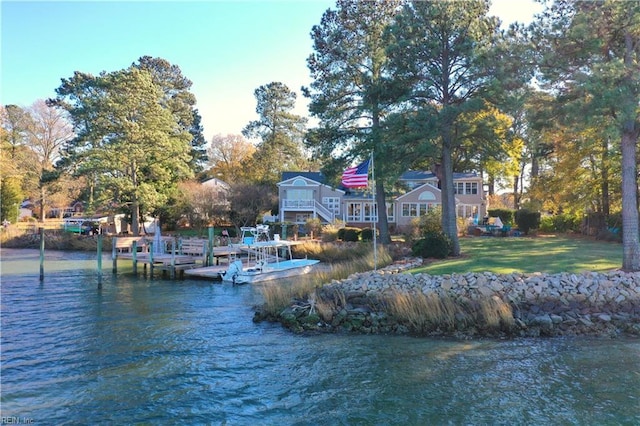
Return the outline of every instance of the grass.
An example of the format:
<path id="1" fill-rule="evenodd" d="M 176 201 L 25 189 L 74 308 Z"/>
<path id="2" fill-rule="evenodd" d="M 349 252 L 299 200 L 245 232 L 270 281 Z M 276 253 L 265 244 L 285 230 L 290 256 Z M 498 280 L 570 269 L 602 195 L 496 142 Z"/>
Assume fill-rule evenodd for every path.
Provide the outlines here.
<path id="1" fill-rule="evenodd" d="M 374 256 L 371 245 L 359 245 L 355 247 L 348 246 L 341 250 L 332 245 L 305 244 L 305 250 L 301 250 L 313 258 L 326 258 L 335 256 L 341 259 L 353 259 L 337 263 L 328 264 L 307 275 L 303 275 L 290 284 L 284 286 L 281 282 L 267 283 L 260 290 L 264 298 L 262 313 L 269 317 L 277 317 L 282 310 L 290 305 L 293 299 L 301 299 L 306 300 L 313 297 L 313 304 L 317 304 L 318 310 L 327 315 L 333 305 L 341 300 L 331 300 L 315 299 L 315 293 L 316 289 L 333 280 L 343 279 L 354 273 L 366 271 L 374 269 Z M 377 255 L 378 267 L 384 267 L 392 262 L 391 257 L 384 247 L 380 247 Z M 321 247 L 325 247 L 329 251 L 323 253 Z M 357 256 L 353 254 L 355 249 Z"/>
<path id="2" fill-rule="evenodd" d="M 620 268 L 622 263 L 622 247 L 620 243 L 603 242 L 580 238 L 552 235 L 543 235 L 535 237 L 500 238 L 496 237 L 466 237 L 460 239 L 462 256 L 429 263 L 411 271 L 438 275 L 456 273 L 479 272 L 510 273 L 514 272 L 529 273 L 537 272 L 548 273 L 557 273 L 564 272 L 577 273 L 589 271 L 602 272 Z"/>
<path id="3" fill-rule="evenodd" d="M 401 323 L 405 324 L 412 333 L 423 334 L 437 330 L 444 331 L 464 330 L 471 326 L 487 331 L 508 331 L 515 325 L 511 306 L 495 296 L 474 301 L 455 301 L 448 294 L 426 293 L 409 294 L 395 290 L 387 299 L 387 305 L 390 313 Z"/>

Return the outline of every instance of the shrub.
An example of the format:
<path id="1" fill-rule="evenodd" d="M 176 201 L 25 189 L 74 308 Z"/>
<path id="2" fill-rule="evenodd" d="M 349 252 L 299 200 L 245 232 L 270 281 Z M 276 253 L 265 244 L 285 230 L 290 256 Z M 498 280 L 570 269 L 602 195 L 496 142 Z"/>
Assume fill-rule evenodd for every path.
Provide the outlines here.
<path id="1" fill-rule="evenodd" d="M 495 209 L 488 209 L 487 214 L 491 217 L 499 217 L 504 225 L 512 225 L 514 222 L 514 216 L 515 210 L 509 209 L 503 209 L 497 208 Z"/>
<path id="2" fill-rule="evenodd" d="M 361 230 L 361 237 L 362 241 L 372 241 L 373 239 L 373 229 L 369 228 L 366 228 Z M 376 228 L 376 238 L 379 234 Z"/>
<path id="3" fill-rule="evenodd" d="M 442 232 L 430 232 L 423 238 L 414 242 L 412 246 L 412 251 L 413 255 L 425 258 L 437 258 L 442 259 L 447 257 L 451 252 L 452 244 L 449 238 Z"/>
<path id="4" fill-rule="evenodd" d="M 322 223 L 320 219 L 318 218 L 308 218 L 305 223 L 305 228 L 312 238 L 318 237 L 321 233 L 322 229 Z"/>
<path id="5" fill-rule="evenodd" d="M 358 228 L 350 227 L 346 227 L 340 230 L 343 231 L 337 235 L 341 236 L 339 235 L 342 233 L 341 239 L 346 242 L 355 242 L 359 241 L 361 230 Z"/>
<path id="6" fill-rule="evenodd" d="M 468 233 L 468 225 L 469 223 L 468 219 L 461 217 L 456 217 L 456 223 L 459 237 L 460 236 L 466 236 Z"/>
<path id="7" fill-rule="evenodd" d="M 580 231 L 581 223 L 581 218 L 570 214 L 560 214 L 558 215 L 553 215 L 541 217 L 540 224 L 540 230 L 544 232 L 561 232 Z"/>
<path id="8" fill-rule="evenodd" d="M 436 233 L 442 231 L 442 210 L 440 206 L 438 206 L 428 210 L 427 213 L 419 218 L 419 225 L 418 223 L 419 231 L 421 236 L 425 236 L 431 233 Z"/>
<path id="9" fill-rule="evenodd" d="M 529 234 L 530 230 L 539 228 L 541 215 L 540 212 L 530 210 L 526 209 L 522 209 L 515 212 L 515 220 L 518 227 L 525 235 Z"/>

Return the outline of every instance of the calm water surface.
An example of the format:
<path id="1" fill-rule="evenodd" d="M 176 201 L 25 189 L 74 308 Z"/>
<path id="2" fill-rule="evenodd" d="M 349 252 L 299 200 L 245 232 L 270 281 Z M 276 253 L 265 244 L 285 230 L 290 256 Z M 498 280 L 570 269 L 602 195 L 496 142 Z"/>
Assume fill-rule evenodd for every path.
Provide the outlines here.
<path id="1" fill-rule="evenodd" d="M 32 420 L 38 424 L 146 424 L 407 425 L 430 424 L 477 425 L 572 425 L 640 425 L 640 339 L 560 339 L 455 341 L 389 336 L 330 335 L 296 336 L 276 324 L 252 323 L 253 306 L 261 301 L 259 288 L 193 280 L 174 281 L 126 274 L 110 275 L 110 259 L 104 257 L 105 274 L 98 286 L 95 254 L 48 251 L 45 263 L 45 280 L 40 284 L 38 251 L 1 249 L 1 416 Z"/>

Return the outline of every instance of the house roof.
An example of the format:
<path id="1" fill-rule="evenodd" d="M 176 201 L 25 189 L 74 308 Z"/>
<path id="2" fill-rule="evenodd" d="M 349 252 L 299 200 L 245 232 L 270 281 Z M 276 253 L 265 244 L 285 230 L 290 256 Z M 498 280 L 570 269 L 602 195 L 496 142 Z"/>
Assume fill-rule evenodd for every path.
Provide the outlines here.
<path id="1" fill-rule="evenodd" d="M 202 182 L 202 185 L 207 186 L 212 186 L 212 187 L 216 186 L 220 186 L 226 189 L 230 189 L 230 185 L 224 181 L 221 180 L 216 178 L 211 178 Z"/>
<path id="2" fill-rule="evenodd" d="M 399 180 L 408 180 L 412 181 L 419 180 L 424 180 L 433 179 L 437 177 L 433 172 L 425 171 L 410 170 L 405 172 L 400 176 Z"/>
<path id="3" fill-rule="evenodd" d="M 286 181 L 296 177 L 303 177 L 317 182 L 322 184 L 326 184 L 326 179 L 321 172 L 298 172 L 286 171 L 282 173 L 281 181 Z"/>
<path id="4" fill-rule="evenodd" d="M 428 183 L 424 183 L 426 184 L 421 185 L 406 193 L 397 197 L 395 201 L 401 201 L 407 198 L 412 198 L 416 193 L 420 193 L 428 191 L 438 195 L 436 196 L 441 198 L 441 190 L 438 188 Z M 459 203 L 458 197 L 455 197 L 456 203 Z"/>
<path id="5" fill-rule="evenodd" d="M 426 171 L 410 170 L 405 172 L 400 176 L 399 180 L 412 181 L 420 181 L 433 179 L 437 179 L 436 175 L 430 171 Z M 453 172 L 453 180 L 471 178 L 476 178 L 478 177 L 477 173 L 473 172 Z"/>

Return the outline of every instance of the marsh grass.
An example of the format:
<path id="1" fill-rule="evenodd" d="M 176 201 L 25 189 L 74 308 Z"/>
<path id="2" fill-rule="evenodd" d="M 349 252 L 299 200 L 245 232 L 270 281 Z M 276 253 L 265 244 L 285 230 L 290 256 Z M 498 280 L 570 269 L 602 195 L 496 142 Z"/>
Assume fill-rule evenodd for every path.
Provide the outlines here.
<path id="1" fill-rule="evenodd" d="M 398 322 L 407 326 L 411 332 L 418 334 L 424 334 L 435 331 L 462 331 L 470 327 L 478 328 L 488 332 L 508 331 L 515 325 L 511 306 L 495 296 L 474 301 L 457 301 L 447 294 L 433 293 L 426 294 L 422 293 L 412 294 L 397 291 L 386 297 L 387 312 L 394 317 Z"/>
<path id="2" fill-rule="evenodd" d="M 309 274 L 299 277 L 295 282 L 287 283 L 276 282 L 265 285 L 261 290 L 264 300 L 262 312 L 268 316 L 276 317 L 295 300 L 308 301 L 313 293 L 313 303 L 319 314 L 326 320 L 337 307 L 345 305 L 344 296 L 333 294 L 329 297 L 316 291 L 320 287 L 335 280 L 342 280 L 355 273 L 374 269 L 374 253 L 371 245 L 342 246 L 342 247 L 330 244 L 304 243 L 309 258 L 324 258 L 351 259 L 337 263 L 320 264 L 318 268 Z M 391 264 L 392 258 L 384 247 L 379 246 L 377 255 L 378 267 L 383 267 Z M 326 248 L 326 252 L 322 250 L 322 246 Z"/>
<path id="3" fill-rule="evenodd" d="M 356 243 L 338 243 L 334 242 L 326 243 L 322 243 L 315 241 L 307 241 L 293 246 L 292 250 L 295 257 L 305 257 L 316 259 L 326 263 L 340 263 L 350 261 L 358 261 L 369 256 L 373 252 L 371 243 L 364 243 L 360 242 Z M 379 246 L 379 251 L 384 250 L 383 246 Z M 373 263 L 370 264 L 373 268 Z"/>

